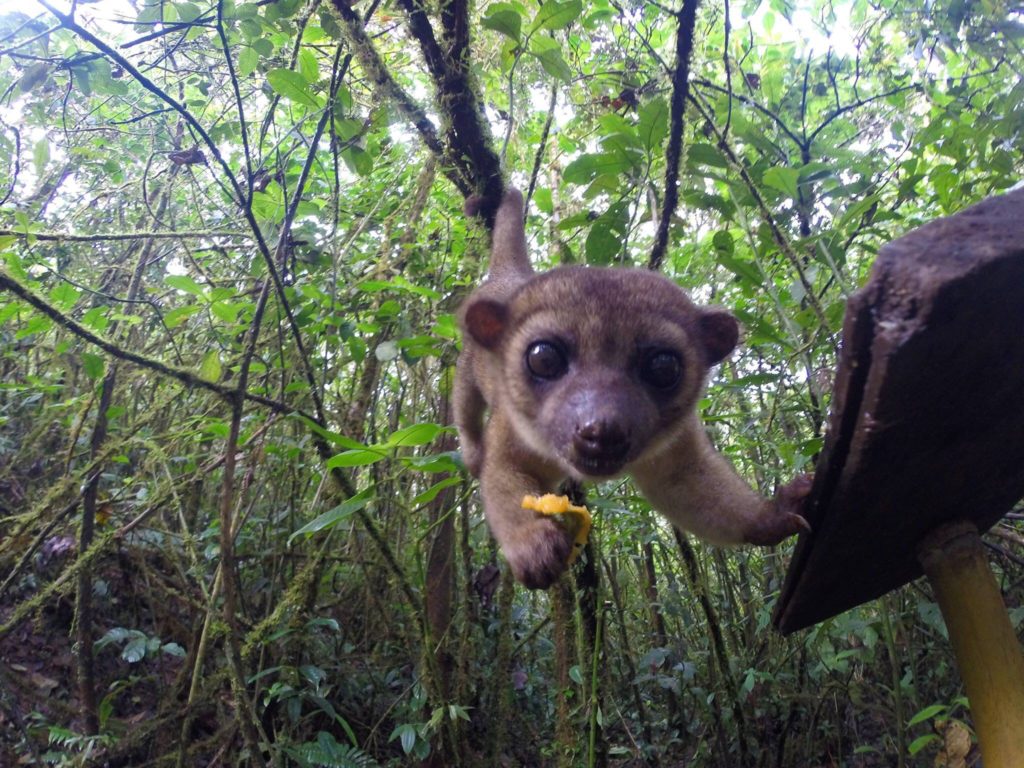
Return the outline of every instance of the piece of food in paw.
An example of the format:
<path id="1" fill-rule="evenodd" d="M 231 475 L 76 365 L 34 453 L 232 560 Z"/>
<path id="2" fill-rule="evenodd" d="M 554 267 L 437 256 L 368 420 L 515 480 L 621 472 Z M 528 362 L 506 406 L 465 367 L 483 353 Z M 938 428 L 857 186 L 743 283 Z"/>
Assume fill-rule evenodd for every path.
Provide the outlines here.
<path id="1" fill-rule="evenodd" d="M 573 546 L 567 563 L 573 563 L 587 543 L 592 522 L 591 515 L 585 506 L 575 505 L 570 502 L 568 496 L 551 494 L 524 496 L 521 507 L 548 516 L 560 516 L 559 520 L 573 535 Z"/>

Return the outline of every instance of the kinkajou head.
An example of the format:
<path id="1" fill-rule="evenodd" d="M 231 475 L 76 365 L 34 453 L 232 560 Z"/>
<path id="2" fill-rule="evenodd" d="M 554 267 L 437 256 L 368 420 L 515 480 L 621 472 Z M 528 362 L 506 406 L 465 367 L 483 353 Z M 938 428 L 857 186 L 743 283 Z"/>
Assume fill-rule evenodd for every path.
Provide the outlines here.
<path id="1" fill-rule="evenodd" d="M 464 328 L 485 355 L 495 358 L 493 396 L 506 409 L 516 437 L 537 454 L 558 463 L 563 472 L 578 479 L 603 479 L 622 474 L 633 462 L 670 444 L 694 410 L 710 367 L 725 357 L 737 345 L 738 325 L 725 310 L 698 308 L 677 285 L 663 276 L 643 270 L 563 267 L 536 276 L 522 284 L 505 302 L 487 298 L 468 301 L 464 315 Z"/>
<path id="2" fill-rule="evenodd" d="M 697 307 L 675 283 L 660 275 L 637 269 L 563 267 L 539 274 L 532 271 L 527 252 L 520 193 L 508 189 L 496 214 L 489 279 L 465 301 L 458 315 L 464 338 L 452 398 L 465 464 L 480 479 L 486 518 L 517 579 L 529 587 L 548 587 L 564 569 L 572 544 L 572 535 L 551 519 L 520 506 L 524 496 L 554 492 L 565 478 L 597 480 L 630 474 L 650 503 L 676 526 L 713 542 L 771 544 L 807 527 L 799 512 L 810 485 L 805 477 L 781 488 L 773 501 L 756 495 L 709 443 L 695 409 L 710 368 L 729 354 L 738 342 L 738 323 L 723 309 Z"/>

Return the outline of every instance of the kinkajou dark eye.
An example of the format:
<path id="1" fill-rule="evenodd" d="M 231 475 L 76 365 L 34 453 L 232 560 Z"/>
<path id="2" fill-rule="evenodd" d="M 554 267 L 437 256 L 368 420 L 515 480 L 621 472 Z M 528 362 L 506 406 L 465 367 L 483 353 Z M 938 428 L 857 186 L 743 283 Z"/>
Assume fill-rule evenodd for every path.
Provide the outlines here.
<path id="1" fill-rule="evenodd" d="M 659 351 L 648 356 L 640 366 L 640 375 L 644 382 L 657 389 L 666 390 L 673 388 L 679 383 L 682 373 L 682 363 L 678 355 L 672 352 L 664 351 Z"/>
<path id="2" fill-rule="evenodd" d="M 557 379 L 566 372 L 568 365 L 565 354 L 560 347 L 553 343 L 546 341 L 539 341 L 531 344 L 527 350 L 525 359 L 527 367 L 531 374 L 542 379 Z"/>

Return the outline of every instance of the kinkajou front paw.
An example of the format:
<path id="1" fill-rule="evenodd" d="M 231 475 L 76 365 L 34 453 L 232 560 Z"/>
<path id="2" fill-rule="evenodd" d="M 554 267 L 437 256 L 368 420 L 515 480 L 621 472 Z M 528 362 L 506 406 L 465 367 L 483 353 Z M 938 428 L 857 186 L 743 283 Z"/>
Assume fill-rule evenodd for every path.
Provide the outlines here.
<path id="1" fill-rule="evenodd" d="M 502 550 L 516 579 L 529 589 L 546 589 L 552 585 L 566 569 L 573 546 L 573 534 L 552 518 L 539 517 L 516 529 L 516 542 L 509 544 L 502 544 Z"/>
<path id="2" fill-rule="evenodd" d="M 811 475 L 803 474 L 798 476 L 778 490 L 773 501 L 766 504 L 766 512 L 748 532 L 746 539 L 748 543 L 763 546 L 774 545 L 791 536 L 803 532 L 810 532 L 811 528 L 804 515 L 804 506 L 812 487 L 813 479 Z"/>

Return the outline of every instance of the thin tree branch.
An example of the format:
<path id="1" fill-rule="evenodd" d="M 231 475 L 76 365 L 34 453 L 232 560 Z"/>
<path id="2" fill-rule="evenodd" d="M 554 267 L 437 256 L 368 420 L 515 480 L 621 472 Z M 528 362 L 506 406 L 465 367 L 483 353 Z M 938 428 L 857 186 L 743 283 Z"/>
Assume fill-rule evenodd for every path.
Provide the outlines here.
<path id="1" fill-rule="evenodd" d="M 696 13 L 699 0 L 683 0 L 683 5 L 677 16 L 676 56 L 670 112 L 670 130 L 666 152 L 665 186 L 663 204 L 654 243 L 648 262 L 648 268 L 653 271 L 660 270 L 667 247 L 670 227 L 678 204 L 679 166 L 681 158 L 685 109 L 689 93 L 689 63 L 692 52 Z"/>
<path id="2" fill-rule="evenodd" d="M 185 369 L 178 368 L 120 347 L 109 340 L 99 336 L 53 306 L 0 268 L 0 289 L 8 290 L 68 331 L 119 359 L 130 362 L 174 379 L 190 387 L 205 389 L 230 401 L 235 395 L 235 388 L 204 379 Z M 246 399 L 260 404 L 277 413 L 304 415 L 308 418 L 315 419 L 299 409 L 265 396 L 247 393 Z"/>

